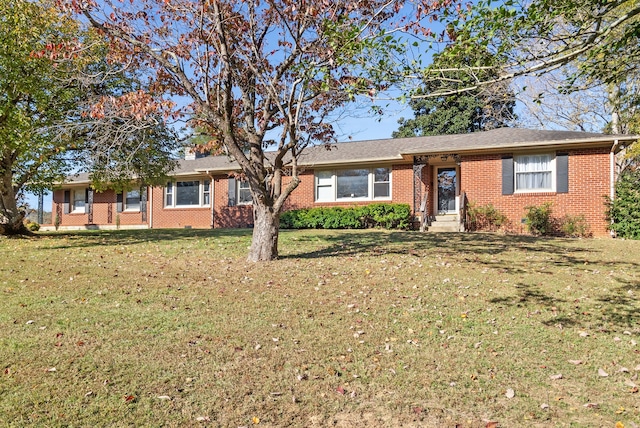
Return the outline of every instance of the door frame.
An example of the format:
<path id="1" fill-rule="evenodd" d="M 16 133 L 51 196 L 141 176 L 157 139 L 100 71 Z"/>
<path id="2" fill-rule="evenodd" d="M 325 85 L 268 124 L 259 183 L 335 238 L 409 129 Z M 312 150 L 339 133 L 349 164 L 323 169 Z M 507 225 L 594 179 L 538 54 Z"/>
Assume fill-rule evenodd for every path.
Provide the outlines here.
<path id="1" fill-rule="evenodd" d="M 433 195 L 434 211 L 435 215 L 458 214 L 459 210 L 459 204 L 460 182 L 459 177 L 460 173 L 458 165 L 454 164 L 443 164 L 439 165 L 434 165 L 433 172 L 433 180 L 434 186 Z M 444 212 L 439 210 L 439 205 L 438 176 L 439 170 L 443 169 L 452 170 L 455 172 L 455 192 L 454 201 L 455 203 L 454 210 Z"/>

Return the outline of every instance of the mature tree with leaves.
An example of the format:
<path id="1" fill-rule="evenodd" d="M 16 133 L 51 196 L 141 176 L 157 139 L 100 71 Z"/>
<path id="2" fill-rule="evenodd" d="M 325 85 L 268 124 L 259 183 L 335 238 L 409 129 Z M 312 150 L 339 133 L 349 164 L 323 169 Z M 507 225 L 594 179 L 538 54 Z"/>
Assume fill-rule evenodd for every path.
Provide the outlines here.
<path id="1" fill-rule="evenodd" d="M 533 0 L 525 4 L 512 0 L 480 0 L 461 20 L 455 19 L 450 24 L 450 31 L 456 34 L 456 39 L 451 49 L 452 54 L 457 55 L 479 47 L 501 58 L 502 62 L 496 77 L 489 79 L 477 79 L 473 86 L 490 84 L 497 81 L 508 80 L 515 77 L 551 71 L 572 63 L 576 70 L 575 76 L 588 79 L 596 79 L 604 83 L 624 81 L 624 77 L 640 60 L 640 3 L 634 0 L 616 0 L 603 2 L 596 0 L 579 1 L 573 0 Z M 611 67 L 612 59 L 617 62 L 618 67 Z"/>
<path id="2" fill-rule="evenodd" d="M 403 118 L 399 120 L 400 128 L 392 134 L 394 138 L 401 137 L 468 133 L 493 129 L 508 126 L 514 121 L 515 95 L 507 82 L 501 82 L 458 93 L 442 94 L 442 92 L 449 91 L 457 92 L 474 84 L 477 79 L 484 80 L 497 78 L 496 58 L 488 54 L 483 54 L 478 50 L 460 55 L 448 55 L 447 48 L 443 53 L 435 56 L 432 63 L 424 74 L 424 84 L 410 93 L 409 103 L 414 113 L 414 118 L 408 119 Z M 461 69 L 450 73 L 451 68 Z"/>
<path id="3" fill-rule="evenodd" d="M 71 41 L 77 29 L 73 20 L 60 18 L 55 8 L 28 1 L 0 0 L 0 234 L 29 233 L 22 223 L 23 215 L 16 204 L 20 194 L 25 188 L 37 188 L 39 183 L 49 182 L 61 178 L 64 161 L 61 155 L 71 140 L 54 140 L 46 129 L 65 119 L 67 113 L 75 108 L 78 91 L 67 83 L 56 80 L 52 57 L 34 55 L 35 50 L 45 50 L 53 45 L 62 46 Z"/>
<path id="4" fill-rule="evenodd" d="M 398 33 L 402 31 L 428 32 L 422 25 L 434 13 L 450 7 L 455 14 L 455 1 L 357 0 L 312 1 L 302 0 L 247 1 L 235 0 L 189 1 L 140 0 L 135 2 L 58 0 L 64 5 L 82 14 L 89 23 L 111 38 L 111 58 L 149 72 L 155 88 L 188 98 L 191 103 L 180 112 L 193 118 L 193 125 L 208 132 L 212 146 L 220 147 L 237 162 L 249 184 L 253 199 L 254 221 L 253 238 L 248 259 L 254 261 L 275 259 L 278 253 L 279 214 L 286 200 L 299 183 L 298 159 L 308 145 L 332 143 L 335 131 L 327 118 L 336 110 L 361 94 L 371 96 L 391 85 L 396 78 L 397 58 L 404 53 Z"/>
<path id="5" fill-rule="evenodd" d="M 107 64 L 104 57 L 104 43 L 87 33 L 81 33 L 77 20 L 62 14 L 52 1 L 0 0 L 0 234 L 30 234 L 23 224 L 24 214 L 17 203 L 25 191 L 39 191 L 51 187 L 52 183 L 61 182 L 69 172 L 90 171 L 96 188 L 104 188 L 106 182 L 118 185 L 129 185 L 132 179 L 150 180 L 168 172 L 173 164 L 170 156 L 174 142 L 156 112 L 136 110 L 138 103 L 131 103 L 129 93 L 141 89 L 136 79 L 113 69 L 118 64 Z"/>

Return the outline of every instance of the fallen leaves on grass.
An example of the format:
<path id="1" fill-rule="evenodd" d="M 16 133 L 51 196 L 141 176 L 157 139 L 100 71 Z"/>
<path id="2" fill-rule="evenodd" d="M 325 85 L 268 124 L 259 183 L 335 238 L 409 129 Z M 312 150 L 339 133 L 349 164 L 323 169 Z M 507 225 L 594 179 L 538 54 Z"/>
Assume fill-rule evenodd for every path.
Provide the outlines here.
<path id="1" fill-rule="evenodd" d="M 553 380 L 558 380 L 563 378 L 563 376 L 560 372 L 559 374 L 549 376 L 550 379 Z"/>
<path id="2" fill-rule="evenodd" d="M 515 397 L 515 391 L 512 389 L 510 388 L 506 390 L 505 395 L 506 397 L 510 399 Z"/>
<path id="3" fill-rule="evenodd" d="M 608 377 L 609 375 L 608 373 L 601 368 L 599 368 L 598 371 L 598 375 L 602 377 Z"/>

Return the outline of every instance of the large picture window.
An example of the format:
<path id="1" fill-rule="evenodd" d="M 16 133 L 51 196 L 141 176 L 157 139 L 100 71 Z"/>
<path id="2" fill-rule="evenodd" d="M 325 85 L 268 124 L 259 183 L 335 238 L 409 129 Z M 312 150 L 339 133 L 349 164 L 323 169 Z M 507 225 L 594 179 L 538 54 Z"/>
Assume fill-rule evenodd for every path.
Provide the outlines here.
<path id="1" fill-rule="evenodd" d="M 190 181 L 179 181 L 166 183 L 165 192 L 165 207 L 189 207 L 208 206 L 210 202 L 211 185 L 209 180 L 194 180 Z"/>
<path id="2" fill-rule="evenodd" d="M 391 199 L 391 168 L 382 168 L 366 169 L 362 168 L 360 169 L 349 169 L 330 171 L 317 171 L 315 175 L 315 201 L 367 200 L 380 199 Z"/>
<path id="3" fill-rule="evenodd" d="M 515 165 L 515 191 L 554 191 L 554 183 L 555 157 L 550 154 L 535 154 L 531 155 L 523 155 L 514 157 Z"/>

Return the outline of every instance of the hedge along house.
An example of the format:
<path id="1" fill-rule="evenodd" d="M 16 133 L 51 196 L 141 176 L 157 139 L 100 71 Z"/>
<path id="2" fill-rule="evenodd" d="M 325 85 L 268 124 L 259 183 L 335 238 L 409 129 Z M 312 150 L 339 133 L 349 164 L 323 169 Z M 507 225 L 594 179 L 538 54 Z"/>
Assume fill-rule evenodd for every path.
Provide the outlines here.
<path id="1" fill-rule="evenodd" d="M 490 204 L 507 216 L 512 232 L 524 232 L 522 221 L 527 206 L 539 206 L 550 201 L 555 216 L 583 215 L 595 236 L 608 235 L 605 196 L 612 196 L 616 173 L 616 156 L 629 144 L 636 140 L 638 136 L 616 136 L 566 131 L 548 131 L 503 128 L 470 134 L 363 141 L 335 144 L 328 150 L 324 147 L 313 147 L 304 152 L 299 160 L 300 184 L 290 197 L 284 210 L 318 207 L 350 206 L 382 202 L 404 203 L 411 205 L 415 223 L 427 230 L 437 230 L 440 224 L 453 225 L 455 230 L 463 230 L 466 207 L 470 202 L 480 205 Z M 112 191 L 93 192 L 87 175 L 72 177 L 53 193 L 53 216 L 61 229 L 99 228 L 195 228 L 250 227 L 254 221 L 248 184 L 238 178 L 239 166 L 224 155 L 183 160 L 164 187 L 136 188 L 120 195 Z"/>

